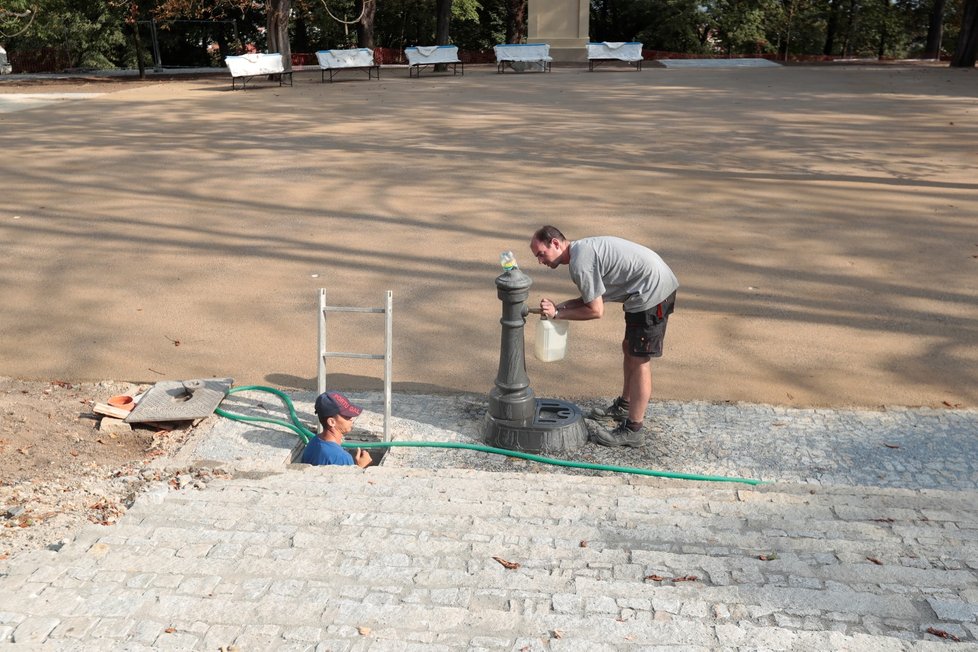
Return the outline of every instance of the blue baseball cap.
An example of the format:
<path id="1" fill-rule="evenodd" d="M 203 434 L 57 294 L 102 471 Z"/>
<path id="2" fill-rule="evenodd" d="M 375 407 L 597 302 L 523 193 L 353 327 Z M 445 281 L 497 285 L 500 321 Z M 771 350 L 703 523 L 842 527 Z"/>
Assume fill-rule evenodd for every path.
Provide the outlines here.
<path id="1" fill-rule="evenodd" d="M 325 392 L 317 397 L 315 404 L 315 412 L 321 418 L 326 418 L 340 415 L 346 418 L 351 419 L 359 416 L 362 412 L 362 408 L 353 404 L 344 396 L 337 392 Z"/>

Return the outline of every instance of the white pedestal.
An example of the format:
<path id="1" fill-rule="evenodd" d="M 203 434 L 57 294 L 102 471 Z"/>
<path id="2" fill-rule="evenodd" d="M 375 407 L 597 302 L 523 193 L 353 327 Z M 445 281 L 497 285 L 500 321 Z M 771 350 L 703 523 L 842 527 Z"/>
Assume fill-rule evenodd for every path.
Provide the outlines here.
<path id="1" fill-rule="evenodd" d="M 589 2 L 585 0 L 528 0 L 527 42 L 545 42 L 550 44 L 550 55 L 555 62 L 586 62 L 586 45 L 589 41 Z"/>

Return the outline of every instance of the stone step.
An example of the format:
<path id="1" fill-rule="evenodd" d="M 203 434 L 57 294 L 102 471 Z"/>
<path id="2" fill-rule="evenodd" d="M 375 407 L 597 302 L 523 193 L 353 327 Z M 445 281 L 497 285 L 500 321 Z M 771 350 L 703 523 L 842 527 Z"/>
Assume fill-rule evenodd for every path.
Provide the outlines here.
<path id="1" fill-rule="evenodd" d="M 690 649 L 922 649 L 958 638 L 963 646 L 978 649 L 978 496 L 964 492 L 916 491 L 865 488 L 685 482 L 634 476 L 542 475 L 455 470 L 311 468 L 299 465 L 283 472 L 259 473 L 213 482 L 205 489 L 145 492 L 115 527 L 90 527 L 58 552 L 46 551 L 17 558 L 0 582 L 0 640 L 204 649 L 234 643 L 241 648 L 322 645 L 326 649 L 493 649 L 590 650 L 672 645 Z"/>

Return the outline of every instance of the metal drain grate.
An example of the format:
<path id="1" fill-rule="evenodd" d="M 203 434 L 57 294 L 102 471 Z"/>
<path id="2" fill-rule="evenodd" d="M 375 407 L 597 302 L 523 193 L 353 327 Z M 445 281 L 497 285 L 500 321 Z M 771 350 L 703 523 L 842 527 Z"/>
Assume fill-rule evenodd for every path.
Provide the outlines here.
<path id="1" fill-rule="evenodd" d="M 182 381 L 162 381 L 153 386 L 141 399 L 125 421 L 129 423 L 179 421 L 203 418 L 211 415 L 225 397 L 233 382 L 232 378 L 213 378 Z"/>

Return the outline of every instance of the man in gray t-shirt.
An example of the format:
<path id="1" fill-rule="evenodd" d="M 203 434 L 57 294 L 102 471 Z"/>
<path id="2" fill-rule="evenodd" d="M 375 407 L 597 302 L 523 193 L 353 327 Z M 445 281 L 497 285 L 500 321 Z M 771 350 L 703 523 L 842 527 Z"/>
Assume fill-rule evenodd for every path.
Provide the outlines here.
<path id="1" fill-rule="evenodd" d="M 625 336 L 622 343 L 624 379 L 622 393 L 608 408 L 595 409 L 590 416 L 619 422 L 614 428 L 601 427 L 591 435 L 597 443 L 609 446 L 640 446 L 644 444 L 644 416 L 652 393 L 651 358 L 661 357 L 668 316 L 673 312 L 678 281 L 672 271 L 659 255 L 646 247 L 624 239 L 610 236 L 592 237 L 569 242 L 555 226 L 544 226 L 532 235 L 530 247 L 538 262 L 555 269 L 562 264 L 568 266 L 571 278 L 580 292 L 580 297 L 556 304 L 549 298 L 541 299 L 540 312 L 549 319 L 588 320 L 602 318 L 606 301 L 622 303 L 625 314 Z"/>

